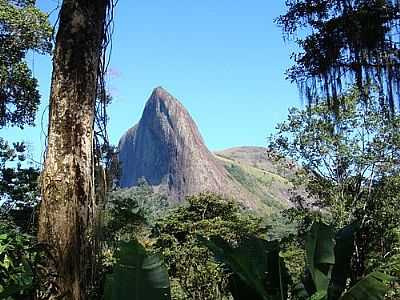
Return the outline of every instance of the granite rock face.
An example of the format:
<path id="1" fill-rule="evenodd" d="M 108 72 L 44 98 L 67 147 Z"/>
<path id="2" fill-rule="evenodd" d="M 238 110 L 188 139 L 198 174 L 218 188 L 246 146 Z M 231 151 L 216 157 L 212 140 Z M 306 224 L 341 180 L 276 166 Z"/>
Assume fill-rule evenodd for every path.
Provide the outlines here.
<path id="1" fill-rule="evenodd" d="M 136 185 L 139 179 L 143 178 L 160 192 L 166 193 L 172 201 L 181 201 L 186 196 L 205 191 L 210 191 L 233 197 L 240 197 L 245 206 L 250 207 L 255 205 L 247 194 L 229 175 L 223 164 L 207 149 L 196 125 L 188 112 L 179 101 L 162 88 L 158 87 L 152 93 L 146 105 L 142 116 L 138 124 L 128 130 L 119 142 L 119 160 L 121 164 L 122 174 L 120 181 L 120 187 L 130 187 Z"/>

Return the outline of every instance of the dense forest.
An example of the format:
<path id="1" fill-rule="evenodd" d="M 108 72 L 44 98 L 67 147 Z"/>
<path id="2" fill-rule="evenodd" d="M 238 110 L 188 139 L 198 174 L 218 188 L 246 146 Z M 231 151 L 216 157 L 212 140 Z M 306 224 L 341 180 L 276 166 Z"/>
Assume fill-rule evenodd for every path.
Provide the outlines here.
<path id="1" fill-rule="evenodd" d="M 24 142 L 11 142 L 0 136 L 0 299 L 141 300 L 182 299 L 327 300 L 400 300 L 400 2 L 395 0 L 285 0 L 286 12 L 273 20 L 287 42 L 296 44 L 291 66 L 286 73 L 287 79 L 297 85 L 300 101 L 305 99 L 303 108 L 291 108 L 285 121 L 277 125 L 266 146 L 266 156 L 277 168 L 285 166 L 282 176 L 290 182 L 290 205 L 274 206 L 272 210 L 256 211 L 243 206 L 233 194 L 205 192 L 187 196 L 184 201 L 172 201 L 143 178 L 130 188 L 120 188 L 121 167 L 118 161 L 118 147 L 110 144 L 107 132 L 107 107 L 113 99 L 106 87 L 106 74 L 111 50 L 115 0 L 61 0 L 56 24 L 51 24 L 49 16 L 37 7 L 34 0 L 0 0 L 0 130 L 11 127 L 26 128 L 34 125 L 41 98 L 37 81 L 27 59 L 29 53 L 51 56 L 53 63 L 45 156 L 42 167 L 35 167 L 27 163 L 28 148 Z M 226 165 L 233 178 L 254 189 L 266 183 L 253 174 L 249 176 L 242 172 L 239 162 Z"/>

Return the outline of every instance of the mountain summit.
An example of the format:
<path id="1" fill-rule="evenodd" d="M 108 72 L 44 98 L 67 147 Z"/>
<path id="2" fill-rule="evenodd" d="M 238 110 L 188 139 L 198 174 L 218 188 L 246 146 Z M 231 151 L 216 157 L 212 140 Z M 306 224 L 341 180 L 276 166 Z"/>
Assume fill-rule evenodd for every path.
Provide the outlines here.
<path id="1" fill-rule="evenodd" d="M 207 148 L 195 123 L 188 112 L 178 100 L 161 87 L 157 87 L 152 93 L 146 105 L 142 116 L 138 124 L 127 131 L 119 143 L 119 159 L 122 165 L 122 176 L 120 182 L 121 187 L 129 187 L 137 184 L 138 180 L 144 177 L 150 185 L 158 187 L 170 197 L 179 201 L 186 196 L 205 191 L 217 192 L 222 194 L 239 192 L 239 188 L 230 180 L 229 175 L 225 168 Z"/>
<path id="2" fill-rule="evenodd" d="M 139 179 L 144 178 L 157 191 L 167 195 L 171 201 L 182 201 L 186 196 L 206 191 L 215 192 L 236 199 L 245 207 L 265 211 L 273 207 L 280 207 L 288 205 L 287 181 L 269 169 L 260 167 L 255 163 L 255 159 L 263 161 L 266 148 L 246 147 L 236 148 L 214 154 L 208 150 L 196 125 L 188 112 L 181 103 L 161 87 L 155 88 L 145 106 L 143 114 L 138 124 L 129 129 L 121 138 L 119 144 L 119 160 L 121 164 L 122 174 L 119 185 L 124 188 L 137 185 Z"/>

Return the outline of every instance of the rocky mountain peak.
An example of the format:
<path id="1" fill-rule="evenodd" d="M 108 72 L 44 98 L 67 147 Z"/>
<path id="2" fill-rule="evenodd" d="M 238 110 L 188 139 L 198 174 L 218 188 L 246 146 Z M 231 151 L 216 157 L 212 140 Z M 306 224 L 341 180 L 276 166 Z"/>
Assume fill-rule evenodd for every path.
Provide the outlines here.
<path id="1" fill-rule="evenodd" d="M 161 86 L 155 87 L 150 97 L 150 99 L 152 99 L 157 98 L 161 100 L 165 100 L 169 98 L 173 98 L 173 96 L 165 89 Z"/>
<path id="2" fill-rule="evenodd" d="M 185 110 L 185 109 L 181 103 L 165 89 L 163 87 L 159 86 L 153 90 L 146 104 L 146 107 L 154 107 L 154 108 L 158 107 L 163 106 L 167 108 L 179 107 L 181 109 Z"/>
<path id="3" fill-rule="evenodd" d="M 235 189 L 234 185 L 230 182 L 227 172 L 211 152 L 207 149 L 195 123 L 188 112 L 180 102 L 163 88 L 159 87 L 154 89 L 146 105 L 142 116 L 138 124 L 131 128 L 121 139 L 119 145 L 119 157 L 122 167 L 122 176 L 120 182 L 121 187 L 128 187 L 136 185 L 139 179 L 143 177 L 151 184 L 178 201 L 182 200 L 185 196 L 204 191 L 217 192 L 223 194 Z"/>
<path id="4" fill-rule="evenodd" d="M 121 138 L 119 144 L 119 160 L 121 164 L 122 174 L 119 185 L 124 188 L 136 186 L 143 177 L 156 191 L 167 195 L 170 201 L 181 201 L 187 196 L 207 191 L 221 194 L 239 201 L 243 206 L 265 212 L 271 211 L 272 207 L 280 207 L 288 205 L 288 183 L 279 174 L 265 155 L 265 149 L 257 147 L 242 147 L 230 149 L 213 154 L 208 150 L 194 121 L 187 110 L 178 100 L 162 87 L 157 87 L 153 91 L 145 106 L 144 111 L 139 122 L 125 133 Z"/>

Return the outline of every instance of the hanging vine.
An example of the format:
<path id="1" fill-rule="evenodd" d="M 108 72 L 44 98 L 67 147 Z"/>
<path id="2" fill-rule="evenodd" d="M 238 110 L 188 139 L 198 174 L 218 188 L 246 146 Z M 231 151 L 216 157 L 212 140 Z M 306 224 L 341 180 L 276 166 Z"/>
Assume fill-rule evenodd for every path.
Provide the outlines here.
<path id="1" fill-rule="evenodd" d="M 335 105 L 340 97 L 341 92 L 354 84 L 362 91 L 369 92 L 368 87 L 378 88 L 377 96 L 382 104 L 388 104 L 392 111 L 399 102 L 400 88 L 400 0 L 286 0 L 288 10 L 286 14 L 279 17 L 276 21 L 281 27 L 286 38 L 295 38 L 301 51 L 292 54 L 295 65 L 287 71 L 287 78 L 298 85 L 301 95 L 305 96 L 309 102 L 317 102 L 321 99 L 327 99 L 328 103 Z"/>
<path id="2" fill-rule="evenodd" d="M 95 180 L 95 197 L 93 206 L 91 230 L 92 234 L 91 253 L 92 251 L 91 260 L 88 265 L 91 278 L 90 292 L 96 299 L 96 294 L 100 289 L 102 282 L 101 273 L 101 257 L 102 245 L 101 241 L 102 231 L 102 219 L 106 202 L 106 196 L 111 180 L 107 174 L 113 161 L 114 153 L 113 147 L 110 145 L 107 128 L 109 118 L 107 112 L 107 106 L 111 103 L 112 99 L 107 87 L 107 77 L 112 51 L 112 38 L 114 30 L 114 10 L 118 0 L 109 0 L 105 23 L 101 48 L 101 54 L 98 69 L 95 110 L 94 127 L 94 172 L 93 176 Z"/>

